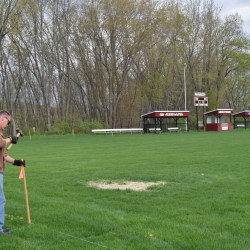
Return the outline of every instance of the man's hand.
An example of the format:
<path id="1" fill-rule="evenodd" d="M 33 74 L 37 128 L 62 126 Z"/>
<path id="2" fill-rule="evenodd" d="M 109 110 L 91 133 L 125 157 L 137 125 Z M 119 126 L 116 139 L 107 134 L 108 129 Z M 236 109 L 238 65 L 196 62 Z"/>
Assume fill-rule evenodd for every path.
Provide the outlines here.
<path id="1" fill-rule="evenodd" d="M 12 137 L 11 138 L 11 142 L 12 144 L 16 144 L 18 140 L 18 137 L 14 136 Z"/>
<path id="2" fill-rule="evenodd" d="M 14 160 L 14 161 L 13 165 L 16 166 L 24 166 L 25 168 L 25 160 Z"/>

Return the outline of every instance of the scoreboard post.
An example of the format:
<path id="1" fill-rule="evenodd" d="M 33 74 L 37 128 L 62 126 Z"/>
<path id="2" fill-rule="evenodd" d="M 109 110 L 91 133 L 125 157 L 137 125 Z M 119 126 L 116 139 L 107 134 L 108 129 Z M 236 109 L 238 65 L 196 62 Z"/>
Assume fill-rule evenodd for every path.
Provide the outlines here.
<path id="1" fill-rule="evenodd" d="M 203 107 L 203 128 L 205 131 L 205 124 L 204 111 L 204 107 L 207 107 L 208 105 L 208 97 L 207 97 L 205 92 L 195 92 L 193 100 L 194 100 L 194 106 L 196 107 L 197 113 L 196 111 L 197 117 L 197 130 L 199 129 L 199 125 L 198 112 L 197 107 Z"/>

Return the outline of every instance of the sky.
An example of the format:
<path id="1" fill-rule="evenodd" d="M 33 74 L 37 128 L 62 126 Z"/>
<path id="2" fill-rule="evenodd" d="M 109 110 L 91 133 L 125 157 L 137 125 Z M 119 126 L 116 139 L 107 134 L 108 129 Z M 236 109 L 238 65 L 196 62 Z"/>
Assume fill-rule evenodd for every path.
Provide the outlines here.
<path id="1" fill-rule="evenodd" d="M 250 0 L 214 0 L 214 3 L 223 9 L 221 9 L 221 17 L 225 17 L 226 15 L 238 13 L 240 15 L 244 22 L 243 27 L 244 31 L 246 32 L 249 37 L 250 35 Z"/>

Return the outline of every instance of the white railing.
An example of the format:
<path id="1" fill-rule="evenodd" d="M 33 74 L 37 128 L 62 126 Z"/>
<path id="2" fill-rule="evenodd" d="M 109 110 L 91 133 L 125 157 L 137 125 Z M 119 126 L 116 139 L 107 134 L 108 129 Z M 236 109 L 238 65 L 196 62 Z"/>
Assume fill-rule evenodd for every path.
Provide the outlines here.
<path id="1" fill-rule="evenodd" d="M 135 132 L 139 133 L 143 132 L 143 129 L 141 128 L 121 128 L 117 129 L 118 128 L 114 129 L 92 129 L 91 132 L 95 134 L 98 133 L 113 133 L 111 134 L 116 133 L 137 133 Z"/>

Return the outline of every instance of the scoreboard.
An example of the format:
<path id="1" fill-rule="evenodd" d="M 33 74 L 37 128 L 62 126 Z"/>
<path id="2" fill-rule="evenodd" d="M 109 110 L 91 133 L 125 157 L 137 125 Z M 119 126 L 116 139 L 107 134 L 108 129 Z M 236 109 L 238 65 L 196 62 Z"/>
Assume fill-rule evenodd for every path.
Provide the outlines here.
<path id="1" fill-rule="evenodd" d="M 194 99 L 194 106 L 208 106 L 208 97 L 199 97 L 195 96 Z"/>

